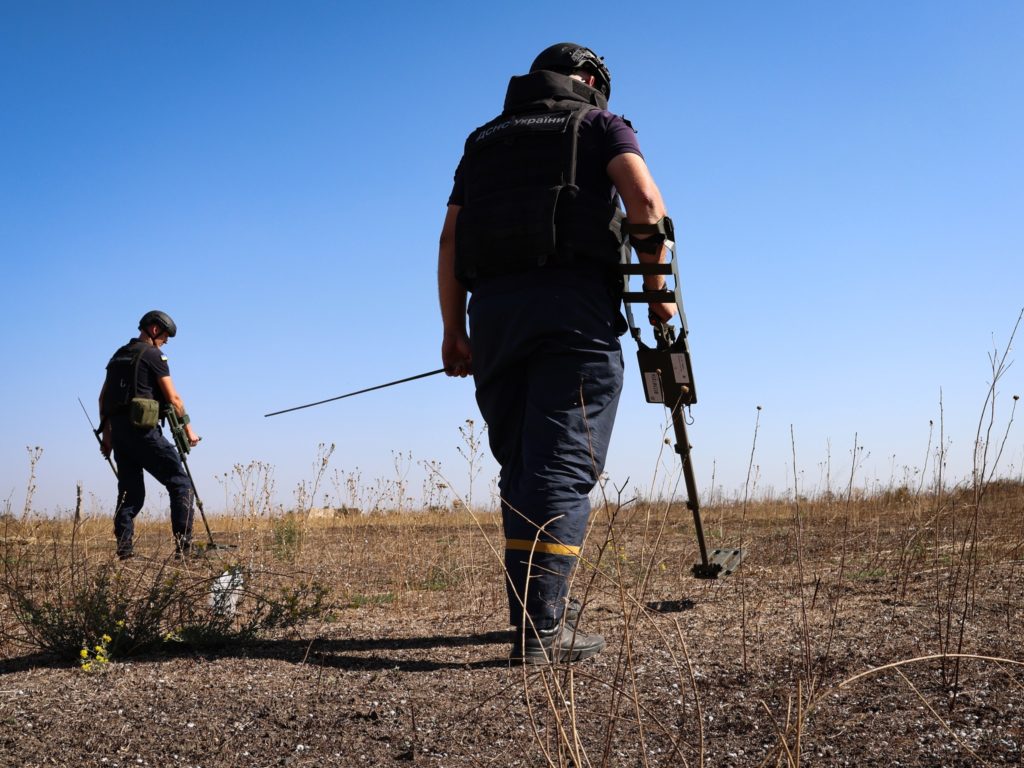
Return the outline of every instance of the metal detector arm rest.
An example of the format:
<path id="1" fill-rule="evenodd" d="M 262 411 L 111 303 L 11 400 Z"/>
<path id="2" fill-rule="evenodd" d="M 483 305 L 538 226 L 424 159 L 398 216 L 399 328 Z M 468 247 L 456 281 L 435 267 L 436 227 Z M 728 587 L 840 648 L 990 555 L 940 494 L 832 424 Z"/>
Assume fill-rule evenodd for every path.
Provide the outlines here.
<path id="1" fill-rule="evenodd" d="M 637 336 L 635 322 L 633 318 L 631 305 L 635 303 L 658 303 L 675 304 L 681 329 L 680 338 L 684 340 L 688 333 L 688 329 L 682 296 L 682 281 L 679 274 L 675 240 L 664 241 L 669 253 L 669 261 L 653 263 L 632 263 L 631 258 L 631 247 L 628 239 L 623 243 L 620 259 L 619 270 L 624 280 L 624 290 L 622 297 L 628 322 L 633 336 Z M 629 277 L 634 275 L 659 275 L 672 276 L 672 285 L 665 290 L 657 291 L 629 291 Z"/>
<path id="2" fill-rule="evenodd" d="M 627 291 L 623 293 L 623 301 L 630 303 L 648 303 L 652 302 L 661 303 L 675 303 L 678 307 L 680 302 L 677 300 L 676 291 L 667 289 L 663 290 L 645 290 L 641 292 L 633 292 Z M 626 276 L 635 275 L 674 275 L 674 263 L 626 263 L 620 265 L 621 273 Z"/>

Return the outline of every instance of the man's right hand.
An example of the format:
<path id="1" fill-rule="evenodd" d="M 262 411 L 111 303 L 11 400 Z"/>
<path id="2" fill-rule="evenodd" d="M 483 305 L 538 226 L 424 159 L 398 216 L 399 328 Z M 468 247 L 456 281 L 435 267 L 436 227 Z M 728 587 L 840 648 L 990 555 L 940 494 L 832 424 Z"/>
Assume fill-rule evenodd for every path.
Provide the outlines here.
<path id="1" fill-rule="evenodd" d="M 673 318 L 677 313 L 677 306 L 673 303 L 648 303 L 651 324 L 656 325 L 655 319 L 660 322 L 667 322 Z"/>
<path id="2" fill-rule="evenodd" d="M 443 338 L 441 354 L 446 375 L 450 376 L 465 377 L 472 374 L 472 352 L 469 338 L 465 331 L 445 331 Z"/>
<path id="3" fill-rule="evenodd" d="M 101 449 L 101 453 L 105 459 L 109 459 L 112 452 L 112 441 L 109 429 L 102 434 L 100 446 Z"/>

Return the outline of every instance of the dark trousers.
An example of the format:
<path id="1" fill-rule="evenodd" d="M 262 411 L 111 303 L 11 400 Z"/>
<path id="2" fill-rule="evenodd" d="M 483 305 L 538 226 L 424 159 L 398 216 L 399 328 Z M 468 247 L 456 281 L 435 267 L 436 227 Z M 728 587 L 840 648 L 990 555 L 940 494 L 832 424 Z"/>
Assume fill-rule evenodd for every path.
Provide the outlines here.
<path id="1" fill-rule="evenodd" d="M 604 466 L 622 384 L 623 364 L 618 338 L 623 324 L 618 299 L 605 276 L 573 269 L 540 269 L 494 280 L 475 287 L 469 309 L 476 398 L 487 427 L 491 451 L 501 467 L 499 485 L 506 546 L 505 561 L 511 624 L 522 628 L 525 614 L 527 625 L 542 630 L 557 625 L 564 610 L 569 578 L 578 558 L 590 512 L 589 494 Z"/>
<path id="2" fill-rule="evenodd" d="M 114 531 L 119 550 L 130 550 L 134 532 L 134 519 L 141 511 L 145 498 L 144 469 L 166 488 L 169 496 L 172 532 L 178 544 L 192 540 L 193 504 L 191 484 L 176 449 L 164 436 L 160 428 L 140 431 L 125 420 L 118 420 L 113 425 L 113 442 L 114 456 L 118 471 L 118 502 L 114 517 Z"/>

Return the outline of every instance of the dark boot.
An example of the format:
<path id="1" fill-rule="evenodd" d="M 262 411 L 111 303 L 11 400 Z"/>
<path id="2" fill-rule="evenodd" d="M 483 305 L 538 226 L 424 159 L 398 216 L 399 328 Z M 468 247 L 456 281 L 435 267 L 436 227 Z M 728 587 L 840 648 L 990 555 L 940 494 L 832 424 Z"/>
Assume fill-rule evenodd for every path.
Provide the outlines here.
<path id="1" fill-rule="evenodd" d="M 565 625 L 572 628 L 577 626 L 582 608 L 582 604 L 577 598 L 570 598 L 565 609 L 563 616 Z"/>
<path id="2" fill-rule="evenodd" d="M 565 625 L 574 628 L 577 626 L 583 606 L 581 602 L 576 598 L 570 598 L 563 613 L 563 617 Z"/>
<path id="3" fill-rule="evenodd" d="M 522 630 L 517 630 L 510 658 L 513 662 L 522 662 L 528 664 L 566 663 L 578 661 L 598 654 L 605 646 L 604 637 L 594 634 L 586 634 L 567 624 L 547 630 L 527 630 L 524 644 Z"/>
<path id="4" fill-rule="evenodd" d="M 126 560 L 131 558 L 134 556 L 132 536 L 130 535 L 126 536 L 122 535 L 117 542 L 116 554 L 119 560 Z"/>
<path id="5" fill-rule="evenodd" d="M 191 559 L 200 556 L 202 553 L 201 549 L 196 545 L 190 537 L 179 537 L 176 542 L 176 548 L 174 556 L 175 560 Z"/>

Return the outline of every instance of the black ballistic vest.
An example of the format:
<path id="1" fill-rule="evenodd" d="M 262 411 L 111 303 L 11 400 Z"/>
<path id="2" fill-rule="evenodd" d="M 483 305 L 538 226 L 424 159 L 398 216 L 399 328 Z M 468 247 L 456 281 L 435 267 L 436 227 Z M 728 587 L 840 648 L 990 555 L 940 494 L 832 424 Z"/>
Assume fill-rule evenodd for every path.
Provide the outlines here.
<path id="1" fill-rule="evenodd" d="M 579 128 L 583 117 L 592 110 L 608 104 L 601 93 L 567 76 L 542 71 L 511 79 L 503 114 L 471 133 L 466 142 L 461 166 L 464 194 L 456 229 L 456 276 L 467 286 L 477 279 L 507 274 L 549 264 L 595 263 L 612 265 L 619 261 L 620 236 L 618 226 L 622 215 L 615 203 L 576 186 Z"/>
<path id="2" fill-rule="evenodd" d="M 134 339 L 116 351 L 108 363 L 104 391 L 103 414 L 109 416 L 125 410 L 133 397 L 139 396 L 138 377 L 138 370 L 142 355 L 147 346 L 142 340 Z M 152 398 L 152 392 L 142 394 Z"/>

